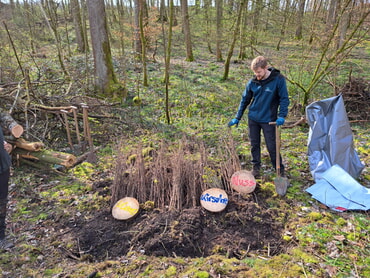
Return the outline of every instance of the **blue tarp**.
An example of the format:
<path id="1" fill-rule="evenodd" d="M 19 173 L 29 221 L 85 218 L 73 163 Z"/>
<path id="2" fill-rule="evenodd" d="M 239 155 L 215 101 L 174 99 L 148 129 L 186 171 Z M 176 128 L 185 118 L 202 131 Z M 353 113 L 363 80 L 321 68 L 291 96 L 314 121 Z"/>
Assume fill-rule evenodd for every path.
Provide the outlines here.
<path id="1" fill-rule="evenodd" d="M 306 191 L 312 195 L 312 197 L 334 210 L 338 211 L 353 210 L 370 210 L 370 189 L 361 185 L 350 175 L 338 165 L 334 165 L 322 174 L 322 178 L 317 181 L 313 186 L 309 187 Z"/>
<path id="2" fill-rule="evenodd" d="M 306 107 L 306 115 L 307 121 L 310 127 L 308 143 L 308 155 L 310 170 L 315 182 L 315 184 L 306 190 L 316 199 L 330 208 L 338 211 L 353 210 L 370 210 L 370 189 L 362 186 L 356 180 L 360 175 L 364 167 L 359 158 L 353 146 L 353 136 L 345 109 L 343 99 L 340 94 L 339 96 L 315 102 Z"/>
<path id="3" fill-rule="evenodd" d="M 315 180 L 321 177 L 324 172 L 332 166 L 336 164 L 340 166 L 351 175 L 355 179 L 359 177 L 364 167 L 359 158 L 354 148 L 352 131 L 349 123 L 343 100 L 342 95 L 315 102 L 306 107 L 306 118 L 310 127 L 308 143 L 308 154 L 310 169 Z"/>

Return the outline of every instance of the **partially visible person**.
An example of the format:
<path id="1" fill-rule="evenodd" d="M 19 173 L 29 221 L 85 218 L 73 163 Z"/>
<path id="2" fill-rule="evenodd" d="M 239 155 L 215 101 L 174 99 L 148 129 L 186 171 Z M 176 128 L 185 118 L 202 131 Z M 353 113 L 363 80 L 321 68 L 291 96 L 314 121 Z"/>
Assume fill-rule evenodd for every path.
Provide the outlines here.
<path id="1" fill-rule="evenodd" d="M 3 131 L 0 127 L 0 251 L 1 249 L 5 250 L 10 248 L 14 245 L 5 238 L 6 222 L 7 206 L 8 198 L 9 182 L 11 162 L 11 158 L 6 150 L 11 151 L 11 146 L 4 141 Z"/>
<path id="2" fill-rule="evenodd" d="M 283 125 L 288 112 L 289 100 L 285 77 L 277 69 L 268 66 L 268 62 L 266 58 L 262 56 L 258 56 L 251 62 L 251 69 L 256 76 L 249 80 L 242 95 L 238 111 L 234 119 L 229 122 L 228 126 L 238 125 L 247 107 L 249 106 L 248 119 L 249 134 L 251 145 L 251 150 L 253 169 L 252 174 L 256 177 L 260 177 L 261 161 L 261 129 L 263 133 L 272 165 L 276 170 L 276 142 L 275 125 L 270 125 L 269 122 L 276 122 L 276 125 Z M 285 168 L 280 154 L 280 172 L 283 177 L 285 174 Z"/>

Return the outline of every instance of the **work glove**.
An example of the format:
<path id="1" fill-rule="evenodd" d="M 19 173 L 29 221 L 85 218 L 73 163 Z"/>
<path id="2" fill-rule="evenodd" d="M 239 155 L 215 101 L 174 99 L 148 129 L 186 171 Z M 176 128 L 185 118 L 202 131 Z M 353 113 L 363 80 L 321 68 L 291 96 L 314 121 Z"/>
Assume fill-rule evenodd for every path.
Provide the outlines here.
<path id="1" fill-rule="evenodd" d="M 279 117 L 276 121 L 276 125 L 279 126 L 284 124 L 285 120 L 283 117 Z"/>
<path id="2" fill-rule="evenodd" d="M 232 127 L 230 126 L 236 125 L 237 128 L 239 121 L 239 120 L 235 118 L 233 119 L 228 123 L 228 127 Z"/>

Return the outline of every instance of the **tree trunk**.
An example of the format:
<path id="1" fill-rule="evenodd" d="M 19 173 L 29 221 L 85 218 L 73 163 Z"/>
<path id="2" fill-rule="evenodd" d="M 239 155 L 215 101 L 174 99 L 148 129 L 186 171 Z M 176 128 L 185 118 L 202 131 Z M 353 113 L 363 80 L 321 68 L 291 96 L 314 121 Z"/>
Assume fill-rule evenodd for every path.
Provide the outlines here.
<path id="1" fill-rule="evenodd" d="M 239 8 L 237 17 L 236 26 L 235 24 L 232 40 L 228 53 L 227 58 L 225 62 L 224 73 L 223 80 L 227 80 L 229 71 L 230 63 L 233 53 L 236 41 L 238 36 L 240 25 L 242 14 L 242 12 L 245 6 L 245 4 L 247 0 L 241 0 L 240 4 L 240 8 Z"/>
<path id="2" fill-rule="evenodd" d="M 221 45 L 222 39 L 222 27 L 223 7 L 223 0 L 216 0 L 216 61 L 220 62 L 223 61 L 222 54 L 222 49 Z"/>
<path id="3" fill-rule="evenodd" d="M 280 45 L 285 35 L 287 21 L 288 21 L 290 5 L 290 0 L 286 0 L 284 3 L 285 7 L 284 8 L 283 20 L 281 26 L 280 32 L 280 36 L 276 46 L 276 50 L 280 51 Z"/>
<path id="4" fill-rule="evenodd" d="M 250 41 L 252 51 L 255 44 L 257 44 L 257 36 L 259 29 L 259 25 L 263 8 L 263 0 L 254 0 L 256 1 L 252 2 L 252 11 L 253 15 L 252 20 L 253 20 L 252 27 L 252 31 L 250 37 Z M 251 53 L 252 55 L 254 54 L 252 53 Z"/>
<path id="5" fill-rule="evenodd" d="M 167 22 L 168 20 L 168 18 L 166 8 L 165 0 L 160 0 L 159 17 L 159 22 Z"/>
<path id="6" fill-rule="evenodd" d="M 64 60 L 62 48 L 60 35 L 58 31 L 57 7 L 55 3 L 50 0 L 46 0 L 43 6 L 41 3 L 39 5 L 44 17 L 45 21 L 46 22 L 54 37 L 56 46 L 57 48 L 58 58 L 61 68 L 62 69 L 65 76 L 69 76 L 69 75 L 64 64 Z"/>
<path id="7" fill-rule="evenodd" d="M 89 49 L 88 30 L 87 24 L 88 18 L 86 0 L 80 0 L 81 2 L 81 14 L 83 33 L 84 38 L 83 40 L 85 44 L 85 48 L 84 46 L 85 51 L 83 51 L 87 54 L 90 50 Z M 87 55 L 86 56 L 87 58 Z"/>
<path id="8" fill-rule="evenodd" d="M 124 25 L 124 9 L 123 4 L 119 2 L 117 8 L 118 9 L 119 27 L 119 37 L 121 48 L 121 56 L 124 57 L 125 53 L 125 43 L 124 36 L 125 38 Z"/>
<path id="9" fill-rule="evenodd" d="M 299 5 L 297 17 L 297 26 L 295 34 L 296 39 L 300 40 L 304 36 L 302 35 L 303 27 L 303 22 L 304 10 L 306 1 L 304 0 L 300 0 L 299 3 Z"/>
<path id="10" fill-rule="evenodd" d="M 146 88 L 148 85 L 147 67 L 146 58 L 146 47 L 147 47 L 145 35 L 144 30 L 144 16 L 143 14 L 144 10 L 142 9 L 140 9 L 139 13 L 139 22 L 140 32 L 141 48 L 142 46 L 141 53 L 141 58 L 143 69 L 143 84 Z M 140 2 L 144 2 L 146 0 L 139 0 Z"/>
<path id="11" fill-rule="evenodd" d="M 35 39 L 34 41 L 35 36 L 34 25 L 34 19 L 31 15 L 30 17 L 30 12 L 27 12 L 32 10 L 32 8 L 28 3 L 26 0 L 24 3 L 24 7 L 26 11 L 24 14 L 25 15 L 29 31 L 29 33 L 30 39 L 29 37 L 31 53 L 36 54 L 35 43 L 34 45 Z"/>
<path id="12" fill-rule="evenodd" d="M 80 5 L 78 0 L 71 0 L 71 11 L 73 19 L 74 27 L 75 32 L 76 36 L 77 50 L 82 53 L 86 52 L 85 45 L 86 47 L 85 38 L 83 24 L 82 25 L 81 10 Z"/>
<path id="13" fill-rule="evenodd" d="M 351 17 L 353 9 L 353 6 L 348 9 L 345 9 L 340 19 L 339 27 L 338 31 L 338 35 L 336 47 L 337 50 L 341 48 L 343 45 L 345 41 L 347 32 L 350 25 Z M 352 6 L 354 4 L 353 2 Z"/>
<path id="14" fill-rule="evenodd" d="M 142 42 L 140 36 L 140 18 L 141 10 L 143 9 L 142 5 L 143 1 L 141 0 L 135 0 L 134 11 L 134 38 L 135 46 L 134 44 L 135 50 L 137 57 L 140 57 L 140 53 L 142 52 Z"/>
<path id="15" fill-rule="evenodd" d="M 247 57 L 246 52 L 246 43 L 245 38 L 246 40 L 247 24 L 247 10 L 245 9 L 243 9 L 242 14 L 242 22 L 240 28 L 240 43 L 239 54 L 238 58 L 241 60 L 243 60 Z"/>
<path id="16" fill-rule="evenodd" d="M 62 0 L 61 3 L 63 11 L 64 19 L 64 24 L 65 38 L 67 46 L 68 52 L 68 57 L 72 57 L 71 44 L 69 37 L 69 33 L 68 28 L 69 21 L 68 17 L 69 15 L 68 8 L 68 4 L 65 3 L 65 0 Z"/>
<path id="17" fill-rule="evenodd" d="M 187 0 L 181 0 L 181 7 L 183 23 L 183 28 L 185 40 L 186 50 L 186 61 L 194 61 L 194 57 L 193 55 L 191 37 L 190 26 L 188 9 L 188 5 Z"/>
<path id="18" fill-rule="evenodd" d="M 172 38 L 172 30 L 174 18 L 174 7 L 173 0 L 169 0 L 170 2 L 169 13 L 169 18 L 168 37 L 166 50 L 165 59 L 165 109 L 167 124 L 171 123 L 169 107 L 169 92 L 168 88 L 169 84 L 169 73 L 171 56 Z"/>
<path id="19" fill-rule="evenodd" d="M 209 0 L 205 0 L 204 3 L 204 9 L 206 25 L 206 35 L 207 45 L 209 53 L 213 53 L 212 50 L 211 42 L 212 40 L 211 35 L 212 31 L 211 26 L 210 13 L 211 1 Z"/>
<path id="20" fill-rule="evenodd" d="M 340 0 L 328 0 L 330 1 L 329 4 L 327 16 L 326 21 L 326 31 L 327 31 L 331 30 L 337 19 L 339 4 Z"/>
<path id="21" fill-rule="evenodd" d="M 112 85 L 117 83 L 113 68 L 112 58 L 110 45 L 108 35 L 108 29 L 106 19 L 104 0 L 88 0 L 87 2 L 88 8 L 92 46 L 94 59 L 95 73 L 95 86 L 99 93 L 111 98 L 117 98 L 116 91 Z"/>

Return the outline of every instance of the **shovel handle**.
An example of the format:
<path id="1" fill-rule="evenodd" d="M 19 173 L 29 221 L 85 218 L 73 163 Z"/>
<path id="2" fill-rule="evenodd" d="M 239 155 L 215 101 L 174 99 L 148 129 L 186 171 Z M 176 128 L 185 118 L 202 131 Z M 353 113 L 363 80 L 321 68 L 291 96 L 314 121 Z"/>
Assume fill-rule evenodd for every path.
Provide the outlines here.
<path id="1" fill-rule="evenodd" d="M 275 125 L 275 129 L 276 143 L 276 167 L 277 177 L 280 177 L 280 148 L 281 144 L 280 133 L 279 126 L 275 123 L 277 122 L 269 122 L 269 125 Z"/>

